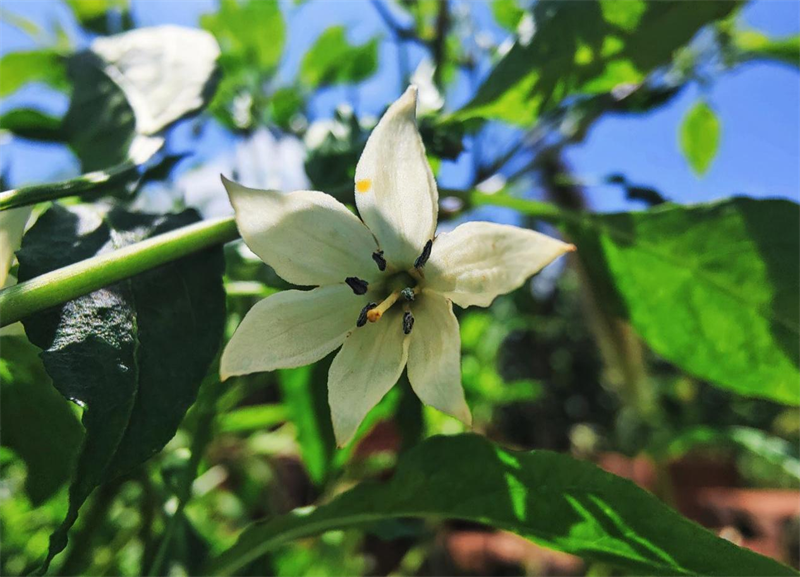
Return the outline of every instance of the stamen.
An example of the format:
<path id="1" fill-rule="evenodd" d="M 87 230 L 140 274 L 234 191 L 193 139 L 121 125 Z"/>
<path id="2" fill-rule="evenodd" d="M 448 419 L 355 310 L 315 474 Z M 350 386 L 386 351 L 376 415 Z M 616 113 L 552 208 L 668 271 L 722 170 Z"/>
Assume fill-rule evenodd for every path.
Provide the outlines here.
<path id="1" fill-rule="evenodd" d="M 377 322 L 382 317 L 383 313 L 391 307 L 397 300 L 400 294 L 400 291 L 394 291 L 383 301 L 376 307 L 366 312 L 366 315 L 369 322 Z"/>
<path id="2" fill-rule="evenodd" d="M 425 245 L 421 254 L 414 262 L 414 268 L 419 269 L 423 268 L 430 257 L 432 248 L 432 240 L 428 240 Z"/>
<path id="3" fill-rule="evenodd" d="M 414 323 L 414 317 L 410 311 L 406 311 L 403 316 L 403 330 L 404 334 L 408 335 L 412 330 Z"/>
<path id="4" fill-rule="evenodd" d="M 401 291 L 401 295 L 405 300 L 409 302 L 413 302 L 415 299 L 415 290 L 409 287 L 406 287 Z"/>
<path id="5" fill-rule="evenodd" d="M 357 321 L 357 327 L 362 327 L 366 325 L 367 321 L 367 316 L 369 311 L 377 307 L 377 303 L 371 302 L 364 306 L 359 315 Z"/>
<path id="6" fill-rule="evenodd" d="M 385 271 L 387 264 L 385 259 L 383 256 L 384 252 L 383 250 L 379 250 L 372 253 L 372 258 L 377 265 L 380 271 Z"/>
<path id="7" fill-rule="evenodd" d="M 368 282 L 361 279 L 357 277 L 347 277 L 345 280 L 346 284 L 351 288 L 356 295 L 363 295 L 367 293 L 368 287 Z"/>

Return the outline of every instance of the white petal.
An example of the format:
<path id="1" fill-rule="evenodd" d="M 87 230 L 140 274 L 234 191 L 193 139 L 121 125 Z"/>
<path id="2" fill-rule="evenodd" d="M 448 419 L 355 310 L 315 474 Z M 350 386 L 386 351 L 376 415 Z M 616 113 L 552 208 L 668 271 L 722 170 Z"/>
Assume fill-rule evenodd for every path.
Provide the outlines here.
<path id="1" fill-rule="evenodd" d="M 224 350 L 221 360 L 220 374 L 223 380 L 230 376 L 302 366 L 317 361 L 341 345 L 350 330 L 354 328 L 361 309 L 366 303 L 366 297 L 357 297 L 347 285 L 330 285 L 308 291 L 290 290 L 274 294 L 259 302 L 248 312 Z"/>
<path id="2" fill-rule="evenodd" d="M 350 276 L 371 280 L 379 275 L 379 271 L 371 255 L 377 248 L 374 237 L 362 222 L 342 204 L 329 195 L 314 191 L 298 191 L 285 194 L 275 191 L 252 189 L 242 186 L 223 177 L 223 181 L 235 210 L 237 226 L 247 246 L 283 278 L 293 284 L 309 286 L 340 283 Z"/>
<path id="3" fill-rule="evenodd" d="M 26 224 L 31 212 L 31 207 L 21 207 L 0 212 L 0 288 L 4 288 L 7 278 L 9 270 L 14 260 L 15 255 L 15 251 L 19 248 Z"/>
<path id="4" fill-rule="evenodd" d="M 370 136 L 356 168 L 355 199 L 361 217 L 377 238 L 389 263 L 399 269 L 410 268 L 428 241 L 433 238 L 438 214 L 438 191 L 416 123 L 417 90 L 412 85 L 387 111 Z"/>
<path id="5" fill-rule="evenodd" d="M 574 246 L 535 231 L 512 226 L 481 222 L 470 222 L 461 225 L 451 232 L 439 235 L 433 243 L 431 256 L 424 270 L 426 286 L 442 294 L 463 308 L 473 305 L 488 306 L 496 296 L 510 292 L 522 285 L 526 279 L 564 253 L 575 250 Z"/>
<path id="6" fill-rule="evenodd" d="M 385 313 L 379 321 L 354 330 L 347 339 L 331 365 L 328 382 L 329 403 L 334 431 L 338 446 L 343 446 L 351 440 L 365 416 L 395 384 L 401 375 L 408 356 L 408 340 L 402 329 L 402 312 L 395 307 Z"/>
<path id="7" fill-rule="evenodd" d="M 415 321 L 410 337 L 408 364 L 408 376 L 413 390 L 424 403 L 457 418 L 466 424 L 471 426 L 471 415 L 465 399 L 461 381 L 461 365 L 460 334 L 457 320 L 452 310 L 452 304 L 447 299 L 432 291 L 425 290 L 417 298 L 412 308 Z"/>

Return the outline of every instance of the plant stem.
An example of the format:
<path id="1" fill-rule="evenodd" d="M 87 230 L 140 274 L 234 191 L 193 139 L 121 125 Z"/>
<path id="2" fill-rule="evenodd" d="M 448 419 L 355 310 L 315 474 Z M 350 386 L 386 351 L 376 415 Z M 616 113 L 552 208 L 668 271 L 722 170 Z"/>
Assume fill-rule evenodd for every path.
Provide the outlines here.
<path id="1" fill-rule="evenodd" d="M 112 252 L 96 256 L 39 276 L 0 291 L 0 327 L 13 323 L 33 314 L 99 289 L 208 247 L 232 241 L 240 237 L 233 217 L 204 221 L 127 246 Z"/>

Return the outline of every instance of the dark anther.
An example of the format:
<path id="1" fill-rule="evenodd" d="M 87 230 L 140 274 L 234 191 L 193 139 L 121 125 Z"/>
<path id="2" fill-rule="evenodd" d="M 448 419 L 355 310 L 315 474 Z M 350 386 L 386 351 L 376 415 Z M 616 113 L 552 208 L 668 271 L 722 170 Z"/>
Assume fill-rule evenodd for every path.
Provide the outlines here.
<path id="1" fill-rule="evenodd" d="M 411 312 L 405 312 L 403 316 L 403 330 L 404 334 L 408 335 L 412 330 L 414 323 L 414 318 Z"/>
<path id="2" fill-rule="evenodd" d="M 377 303 L 370 302 L 362 309 L 358 317 L 357 322 L 357 327 L 363 327 L 367 322 L 367 313 L 371 310 L 377 307 Z"/>
<path id="3" fill-rule="evenodd" d="M 383 255 L 384 254 L 382 250 L 379 250 L 372 253 L 372 258 L 377 265 L 380 271 L 385 271 L 387 263 Z"/>
<path id="4" fill-rule="evenodd" d="M 410 302 L 415 300 L 415 295 L 413 289 L 409 287 L 405 287 L 401 292 L 401 295 L 405 300 Z"/>
<path id="5" fill-rule="evenodd" d="M 347 277 L 345 280 L 346 284 L 351 288 L 356 295 L 363 295 L 367 293 L 368 287 L 368 282 L 360 279 L 356 277 Z"/>
<path id="6" fill-rule="evenodd" d="M 419 269 L 423 268 L 430 257 L 431 253 L 432 245 L 433 240 L 428 240 L 425 245 L 421 254 L 414 262 L 414 268 Z"/>

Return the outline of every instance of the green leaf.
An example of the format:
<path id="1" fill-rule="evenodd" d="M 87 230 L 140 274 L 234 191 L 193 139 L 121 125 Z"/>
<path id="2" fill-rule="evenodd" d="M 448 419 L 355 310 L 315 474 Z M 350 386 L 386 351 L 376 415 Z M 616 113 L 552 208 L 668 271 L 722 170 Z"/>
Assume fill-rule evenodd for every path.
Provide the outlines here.
<path id="1" fill-rule="evenodd" d="M 716 429 L 705 426 L 697 426 L 681 432 L 665 442 L 650 448 L 649 452 L 660 459 L 678 459 L 697 447 L 710 446 L 731 445 L 739 448 L 774 467 L 795 482 L 800 482 L 800 460 L 795 456 L 796 452 L 790 443 L 780 438 L 772 436 L 760 430 L 747 427 L 732 427 L 724 429 Z"/>
<path id="2" fill-rule="evenodd" d="M 215 559 L 205 574 L 230 574 L 265 553 L 292 540 L 389 518 L 414 517 L 470 520 L 514 532 L 540 544 L 640 574 L 661 575 L 795 575 L 792 569 L 719 538 L 683 517 L 631 482 L 605 472 L 592 464 L 547 451 L 509 452 L 476 435 L 431 438 L 403 456 L 391 481 L 385 484 L 365 482 L 315 509 L 304 509 L 249 527 L 234 546 Z"/>
<path id="3" fill-rule="evenodd" d="M 6 130 L 21 138 L 50 142 L 64 143 L 66 136 L 62 129 L 62 119 L 31 108 L 17 108 L 0 115 L 0 130 Z"/>
<path id="4" fill-rule="evenodd" d="M 141 29 L 109 37 L 96 39 L 88 50 L 71 57 L 69 64 L 69 73 L 75 89 L 63 124 L 72 147 L 80 159 L 85 172 L 114 165 L 129 159 L 141 164 L 139 147 L 148 147 L 147 138 L 159 134 L 175 122 L 201 109 L 210 101 L 217 82 L 216 62 L 220 50 L 212 36 L 202 31 L 174 26 L 161 26 Z"/>
<path id="5" fill-rule="evenodd" d="M 370 77 L 377 71 L 378 63 L 378 38 L 374 37 L 364 44 L 360 45 L 351 45 L 347 40 L 345 27 L 341 26 L 333 26 L 324 31 L 305 55 L 300 70 L 300 78 L 302 82 L 313 88 L 337 84 L 350 84 L 360 82 Z"/>
<path id="6" fill-rule="evenodd" d="M 123 29 L 129 29 L 133 27 L 133 23 L 131 19 L 128 0 L 66 0 L 67 4 L 71 9 L 76 19 L 81 26 L 94 33 L 107 35 L 112 32 L 109 21 L 111 12 L 118 12 Z"/>
<path id="7" fill-rule="evenodd" d="M 714 2 L 691 3 L 678 0 L 666 0 L 659 2 L 537 2 L 533 9 L 537 30 L 529 44 L 517 43 L 498 63 L 480 87 L 474 99 L 452 117 L 458 120 L 491 119 L 527 126 L 535 122 L 541 113 L 552 109 L 565 99 L 576 94 L 588 95 L 610 92 L 616 87 L 640 83 L 655 68 L 668 64 L 676 50 L 690 41 L 703 26 L 732 12 L 738 3 L 725 0 Z"/>
<path id="8" fill-rule="evenodd" d="M 515 31 L 525 13 L 523 9 L 519 7 L 517 0 L 494 0 L 491 4 L 492 13 L 495 19 L 500 25 L 509 30 Z"/>
<path id="9" fill-rule="evenodd" d="M 2 446 L 12 448 L 27 466 L 27 476 L 25 480 L 25 490 L 34 506 L 40 506 L 49 498 L 69 479 L 82 437 L 82 428 L 69 403 L 56 392 L 38 357 L 39 350 L 21 337 L 5 336 L 1 338 L 3 355 L 0 359 L 0 420 L 2 424 Z"/>
<path id="10" fill-rule="evenodd" d="M 744 60 L 771 60 L 787 64 L 796 67 L 800 67 L 800 35 L 777 38 L 771 38 L 760 32 L 751 30 L 734 31 L 732 38 L 733 45 L 740 52 L 739 57 Z"/>
<path id="11" fill-rule="evenodd" d="M 610 311 L 628 318 L 638 333 L 657 354 L 696 376 L 743 395 L 764 398 L 791 405 L 800 405 L 800 390 L 798 386 L 800 359 L 799 297 L 800 261 L 800 207 L 791 201 L 736 198 L 716 203 L 687 206 L 664 204 L 644 212 L 596 215 L 585 218 L 568 229 L 597 290 Z"/>
<path id="12" fill-rule="evenodd" d="M 7 53 L 0 58 L 0 68 L 3 72 L 0 76 L 0 97 L 6 97 L 29 82 L 42 82 L 58 90 L 66 90 L 69 85 L 67 79 L 65 65 L 65 59 L 60 52 L 50 49 L 43 49 L 39 50 Z"/>
<path id="13" fill-rule="evenodd" d="M 680 128 L 679 139 L 681 150 L 695 173 L 701 175 L 706 173 L 717 153 L 719 147 L 721 128 L 720 122 L 714 111 L 703 101 L 697 103 L 689 110 L 684 118 Z"/>
<path id="14" fill-rule="evenodd" d="M 159 451 L 175 432 L 185 412 L 195 399 L 200 382 L 219 347 L 225 316 L 222 251 L 216 246 L 27 318 L 23 323 L 30 341 L 43 349 L 42 361 L 60 394 L 84 407 L 83 421 L 86 435 L 70 490 L 70 507 L 63 525 L 53 534 L 45 567 L 66 544 L 67 534 L 83 502 L 96 486 L 130 471 Z M 19 280 L 26 280 L 75 262 L 198 221 L 193 210 L 167 216 L 127 213 L 118 209 L 102 215 L 84 204 L 68 209 L 54 204 L 25 235 L 19 255 Z"/>

